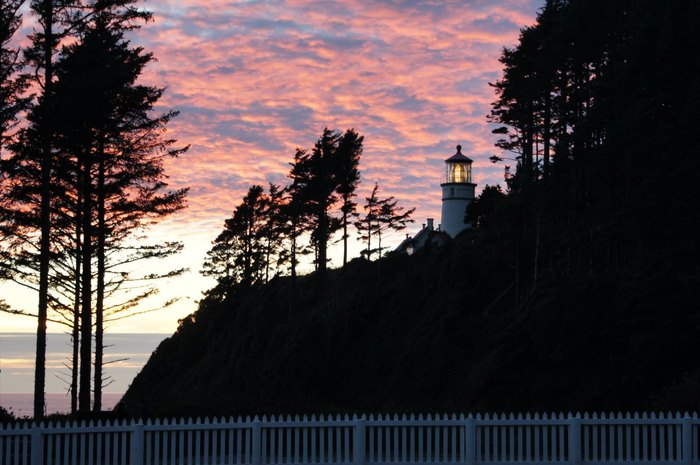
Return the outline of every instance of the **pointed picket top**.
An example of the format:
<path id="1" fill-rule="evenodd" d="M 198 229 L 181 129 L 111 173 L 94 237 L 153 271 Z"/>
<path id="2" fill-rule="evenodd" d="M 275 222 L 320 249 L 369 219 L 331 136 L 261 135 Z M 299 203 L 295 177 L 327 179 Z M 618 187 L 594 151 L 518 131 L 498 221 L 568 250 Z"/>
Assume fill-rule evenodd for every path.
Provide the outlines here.
<path id="1" fill-rule="evenodd" d="M 693 412 L 692 417 L 693 419 L 697 419 L 698 418 L 698 414 L 697 412 Z"/>

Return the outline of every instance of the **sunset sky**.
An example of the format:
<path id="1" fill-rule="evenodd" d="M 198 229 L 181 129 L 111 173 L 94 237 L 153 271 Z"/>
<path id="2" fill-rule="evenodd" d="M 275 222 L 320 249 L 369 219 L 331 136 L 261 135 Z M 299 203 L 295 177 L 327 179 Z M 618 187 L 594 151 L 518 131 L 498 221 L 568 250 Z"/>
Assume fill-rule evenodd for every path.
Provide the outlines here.
<path id="1" fill-rule="evenodd" d="M 155 20 L 132 35 L 132 42 L 153 51 L 158 60 L 147 69 L 142 82 L 167 87 L 160 109 L 178 109 L 182 114 L 170 124 L 170 134 L 184 145 L 191 144 L 190 151 L 167 165 L 171 188 L 190 187 L 189 208 L 152 229 L 151 238 L 184 241 L 186 251 L 169 265 L 191 267 L 191 273 L 163 285 L 162 299 L 179 295 L 184 298 L 174 308 L 114 323 L 110 332 L 173 332 L 178 319 L 195 310 L 202 291 L 212 286 L 214 281 L 198 275 L 204 255 L 250 184 L 284 183 L 295 147 L 311 147 L 325 126 L 341 130 L 353 128 L 366 137 L 361 165 L 362 179 L 359 194 L 361 204 L 376 180 L 383 196 L 395 195 L 403 206 L 416 208 L 414 225 L 407 231 L 415 232 L 428 216 L 440 221 L 440 181 L 445 159 L 453 154 L 458 143 L 473 161 L 478 193 L 485 184 L 502 183 L 503 166 L 492 165 L 487 157 L 498 152 L 486 118 L 495 95 L 488 84 L 500 76 L 499 54 L 503 47 L 515 45 L 520 28 L 531 24 L 544 0 L 384 1 L 357 0 L 338 2 L 291 0 L 287 1 L 153 0 L 142 4 L 154 12 Z M 4 283 L 0 288 L 4 299 L 17 308 L 36 309 L 36 298 Z M 0 314 L 1 331 L 35 331 L 35 320 Z M 394 246 L 405 236 L 403 232 L 388 238 Z M 339 266 L 339 253 L 331 252 L 332 266 Z"/>

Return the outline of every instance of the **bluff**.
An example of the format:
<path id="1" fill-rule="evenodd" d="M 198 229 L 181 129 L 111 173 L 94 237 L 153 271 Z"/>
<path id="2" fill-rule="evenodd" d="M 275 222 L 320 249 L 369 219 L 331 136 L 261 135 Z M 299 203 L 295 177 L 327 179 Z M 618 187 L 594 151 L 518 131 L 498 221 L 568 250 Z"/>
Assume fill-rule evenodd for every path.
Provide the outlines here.
<path id="1" fill-rule="evenodd" d="M 514 307 L 512 295 L 502 293 L 512 271 L 474 247 L 469 233 L 445 247 L 412 256 L 392 256 L 377 262 L 358 260 L 330 274 L 326 297 L 316 290 L 313 274 L 302 278 L 292 293 L 289 278 L 276 279 L 261 288 L 241 292 L 219 303 L 204 299 L 196 312 L 181 321 L 176 334 L 162 342 L 133 382 L 117 409 L 136 416 L 207 415 L 266 413 L 446 411 L 634 410 L 651 408 L 700 409 L 699 371 L 700 335 L 697 316 L 698 286 L 672 270 L 652 264 L 619 280 L 576 276 L 549 283 L 526 306 Z"/>

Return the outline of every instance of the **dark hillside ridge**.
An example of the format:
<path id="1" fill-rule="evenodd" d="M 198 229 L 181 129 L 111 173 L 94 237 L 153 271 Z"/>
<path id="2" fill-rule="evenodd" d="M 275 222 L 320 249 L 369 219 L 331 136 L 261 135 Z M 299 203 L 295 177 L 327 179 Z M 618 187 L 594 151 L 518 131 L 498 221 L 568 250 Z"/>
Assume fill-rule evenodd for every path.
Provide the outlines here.
<path id="1" fill-rule="evenodd" d="M 502 293 L 506 279 L 497 260 L 487 260 L 471 246 L 468 234 L 444 248 L 413 256 L 393 256 L 379 262 L 353 261 L 347 268 L 330 273 L 330 298 L 324 299 L 314 291 L 313 275 L 305 277 L 297 287 L 298 297 L 291 298 L 289 279 L 277 279 L 268 285 L 219 303 L 203 301 L 199 310 L 182 322 L 177 332 L 161 344 L 132 385 L 117 409 L 138 416 L 204 415 L 325 412 L 492 411 L 700 409 L 698 383 L 700 343 L 697 314 L 698 285 L 653 264 L 618 281 L 581 276 L 548 284 L 517 316 L 508 294 L 494 305 L 492 299 Z"/>
<path id="2" fill-rule="evenodd" d="M 700 2 L 643 0 L 547 0 L 534 25 L 522 30 L 518 46 L 502 51 L 503 77 L 495 83 L 496 98 L 491 115 L 505 155 L 518 158 L 505 173 L 505 190 L 486 186 L 464 215 L 475 227 L 445 246 L 409 256 L 397 255 L 375 262 L 355 260 L 342 269 L 329 272 L 325 294 L 316 290 L 314 274 L 301 279 L 293 291 L 289 278 L 276 279 L 264 287 L 235 292 L 221 303 L 213 291 L 170 339 L 162 343 L 126 394 L 120 408 L 133 415 L 190 415 L 267 413 L 505 411 L 700 410 L 700 185 L 696 177 L 700 148 L 697 137 L 697 110 L 700 106 L 700 77 L 691 65 L 700 43 L 697 31 Z"/>

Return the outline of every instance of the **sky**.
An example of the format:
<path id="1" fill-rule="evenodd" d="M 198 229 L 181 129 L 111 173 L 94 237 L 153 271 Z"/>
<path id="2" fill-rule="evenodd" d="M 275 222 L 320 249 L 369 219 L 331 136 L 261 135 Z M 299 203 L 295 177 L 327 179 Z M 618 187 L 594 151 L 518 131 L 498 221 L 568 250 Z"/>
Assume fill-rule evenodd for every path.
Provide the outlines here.
<path id="1" fill-rule="evenodd" d="M 183 156 L 166 164 L 171 188 L 190 187 L 188 208 L 153 227 L 147 235 L 150 240 L 180 240 L 186 245 L 182 254 L 157 268 L 189 266 L 188 274 L 161 284 L 161 295 L 149 305 L 177 296 L 182 299 L 170 308 L 112 323 L 107 331 L 172 333 L 179 319 L 196 310 L 196 302 L 214 281 L 198 275 L 205 253 L 251 184 L 285 183 L 295 148 L 310 148 L 326 127 L 343 131 L 352 127 L 366 137 L 360 166 L 362 179 L 358 194 L 361 205 L 376 181 L 382 196 L 395 196 L 404 208 L 416 207 L 413 226 L 388 238 L 389 245 L 399 244 L 406 232 L 415 233 L 429 217 L 440 223 L 440 184 L 445 159 L 454 154 L 457 143 L 474 162 L 473 173 L 478 192 L 487 184 L 502 184 L 503 166 L 491 165 L 488 157 L 499 152 L 486 117 L 495 98 L 489 83 L 499 79 L 501 67 L 498 61 L 502 48 L 515 45 L 521 28 L 532 24 L 543 0 L 353 0 L 338 2 L 304 0 L 272 1 L 242 0 L 151 0 L 140 4 L 154 12 L 154 21 L 130 35 L 131 42 L 153 52 L 158 60 L 144 71 L 142 83 L 167 87 L 158 109 L 180 111 L 180 116 L 169 124 L 169 135 L 192 147 Z M 36 296 L 9 284 L 0 284 L 0 294 L 12 307 L 29 310 L 36 309 Z M 0 314 L 0 331 L 33 332 L 37 323 L 30 318 Z M 332 266 L 340 266 L 341 254 L 337 244 L 331 252 Z M 350 255 L 358 256 L 361 245 L 354 243 Z M 49 331 L 62 331 L 61 326 L 49 325 Z"/>

